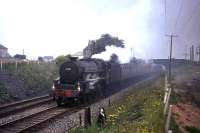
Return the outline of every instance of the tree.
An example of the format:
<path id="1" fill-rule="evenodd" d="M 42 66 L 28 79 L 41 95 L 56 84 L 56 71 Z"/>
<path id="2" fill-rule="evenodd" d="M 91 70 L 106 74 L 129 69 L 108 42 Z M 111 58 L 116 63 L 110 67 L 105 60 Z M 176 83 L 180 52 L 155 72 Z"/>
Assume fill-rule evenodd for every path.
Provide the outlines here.
<path id="1" fill-rule="evenodd" d="M 20 59 L 26 59 L 26 55 L 17 54 L 13 56 L 15 57 L 13 58 Z"/>
<path id="2" fill-rule="evenodd" d="M 72 58 L 71 54 L 69 54 L 65 55 L 65 57 L 66 61 L 70 61 L 71 59 L 69 58 Z"/>
<path id="3" fill-rule="evenodd" d="M 113 53 L 110 58 L 110 62 L 115 63 L 119 63 L 119 59 L 117 55 Z"/>
<path id="4" fill-rule="evenodd" d="M 70 61 L 71 59 L 70 60 L 71 56 L 70 54 L 67 55 L 62 55 L 58 56 L 55 60 L 56 64 L 59 66 L 66 61 Z"/>
<path id="5" fill-rule="evenodd" d="M 38 61 L 43 62 L 43 60 L 44 62 L 43 57 L 39 56 L 38 59 Z"/>
<path id="6" fill-rule="evenodd" d="M 130 59 L 130 63 L 136 64 L 137 63 L 137 59 L 134 57 L 133 57 Z"/>
<path id="7" fill-rule="evenodd" d="M 130 63 L 137 64 L 144 64 L 145 62 L 145 60 L 141 59 L 137 59 L 134 57 L 130 59 Z"/>

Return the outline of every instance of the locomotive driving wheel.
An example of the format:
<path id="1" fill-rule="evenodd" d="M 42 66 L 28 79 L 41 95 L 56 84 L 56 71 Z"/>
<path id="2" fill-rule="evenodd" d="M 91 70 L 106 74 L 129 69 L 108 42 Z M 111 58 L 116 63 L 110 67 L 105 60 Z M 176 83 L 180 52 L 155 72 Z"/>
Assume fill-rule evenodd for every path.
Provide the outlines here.
<path id="1" fill-rule="evenodd" d="M 60 106 L 62 105 L 62 98 L 61 97 L 57 97 L 56 100 L 57 105 Z"/>

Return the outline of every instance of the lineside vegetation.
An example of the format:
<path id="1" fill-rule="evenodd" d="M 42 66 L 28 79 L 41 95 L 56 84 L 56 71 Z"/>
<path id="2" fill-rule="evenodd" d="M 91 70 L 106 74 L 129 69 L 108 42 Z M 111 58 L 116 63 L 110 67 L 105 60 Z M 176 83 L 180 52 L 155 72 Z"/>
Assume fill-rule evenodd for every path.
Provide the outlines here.
<path id="1" fill-rule="evenodd" d="M 18 63 L 17 70 L 15 64 L 6 64 L 4 71 L 12 77 L 12 79 L 6 79 L 11 83 L 9 83 L 2 81 L 0 84 L 0 103 L 18 100 L 21 100 L 21 97 L 17 97 L 13 96 L 8 92 L 13 92 L 11 93 L 16 94 L 25 93 L 23 98 L 26 97 L 28 98 L 41 95 L 48 94 L 52 86 L 52 83 L 54 79 L 58 77 L 58 65 L 57 65 L 54 63 L 43 63 L 45 62 L 38 64 L 39 63 L 23 64 L 19 64 Z M 19 92 L 18 93 L 16 89 L 15 91 L 15 84 L 19 85 L 24 87 L 20 89 L 24 91 Z M 13 83 L 15 82 L 14 79 L 20 80 L 21 82 Z"/>
<path id="2" fill-rule="evenodd" d="M 152 84 L 145 87 L 139 87 L 135 90 L 127 97 L 123 99 L 106 110 L 107 112 L 107 123 L 105 127 L 106 128 L 101 129 L 95 124 L 94 124 L 90 127 L 86 129 L 82 128 L 73 130 L 72 133 L 94 133 L 98 132 L 105 133 L 163 133 L 164 131 L 164 123 L 163 106 L 164 88 L 163 90 L 164 85 L 164 81 L 163 78 L 162 78 L 157 81 L 153 82 Z"/>

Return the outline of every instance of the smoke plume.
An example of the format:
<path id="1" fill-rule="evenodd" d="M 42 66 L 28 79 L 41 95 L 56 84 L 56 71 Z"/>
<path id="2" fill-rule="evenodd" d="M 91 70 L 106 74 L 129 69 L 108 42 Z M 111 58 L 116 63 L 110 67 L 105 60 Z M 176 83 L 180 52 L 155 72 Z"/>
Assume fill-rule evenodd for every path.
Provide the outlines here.
<path id="1" fill-rule="evenodd" d="M 96 54 L 98 54 L 102 52 L 106 51 L 106 46 L 112 46 L 124 48 L 125 47 L 124 44 L 124 40 L 117 38 L 119 37 L 114 37 L 108 34 L 103 34 L 99 39 L 95 40 L 90 40 L 87 47 L 83 50 L 84 56 L 84 57 L 89 58 L 93 55 Z"/>

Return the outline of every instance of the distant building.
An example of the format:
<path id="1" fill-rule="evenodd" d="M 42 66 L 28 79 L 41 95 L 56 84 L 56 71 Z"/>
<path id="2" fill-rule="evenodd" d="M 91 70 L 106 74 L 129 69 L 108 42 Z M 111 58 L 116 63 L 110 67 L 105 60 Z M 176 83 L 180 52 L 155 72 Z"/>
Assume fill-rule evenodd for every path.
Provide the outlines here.
<path id="1" fill-rule="evenodd" d="M 0 58 L 8 58 L 9 57 L 8 48 L 7 48 L 1 44 L 0 45 Z"/>
<path id="2" fill-rule="evenodd" d="M 184 65 L 187 63 L 187 60 L 183 59 L 178 59 L 172 58 L 171 63 L 172 67 L 174 67 Z M 159 64 L 163 65 L 167 67 L 169 67 L 169 62 L 170 64 L 169 59 L 153 59 L 153 61 L 155 64 Z"/>
<path id="3" fill-rule="evenodd" d="M 42 57 L 37 58 L 41 61 L 48 62 L 52 62 L 53 60 L 53 56 L 46 56 Z"/>
<path id="4" fill-rule="evenodd" d="M 13 58 L 22 60 L 26 59 L 26 55 L 17 54 L 13 56 L 15 57 Z"/>

